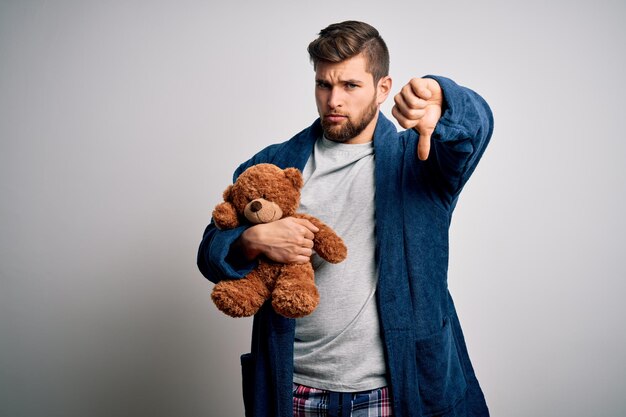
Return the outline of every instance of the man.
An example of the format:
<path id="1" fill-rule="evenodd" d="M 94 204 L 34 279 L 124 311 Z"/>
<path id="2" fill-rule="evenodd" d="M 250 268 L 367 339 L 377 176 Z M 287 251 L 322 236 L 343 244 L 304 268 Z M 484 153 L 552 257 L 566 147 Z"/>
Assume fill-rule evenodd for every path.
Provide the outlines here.
<path id="1" fill-rule="evenodd" d="M 400 132 L 378 110 L 392 89 L 387 48 L 376 29 L 365 23 L 350 21 L 327 26 L 308 48 L 315 72 L 315 96 L 320 119 L 288 141 L 267 147 L 237 169 L 235 179 L 246 167 L 263 162 L 302 169 L 305 181 L 299 210 L 313 214 L 335 229 L 348 246 L 348 260 L 333 266 L 311 253 L 316 229 L 309 221 L 287 218 L 272 223 L 222 231 L 209 224 L 199 249 L 198 267 L 213 283 L 225 278 L 241 278 L 254 266 L 256 257 L 264 256 L 279 262 L 308 262 L 312 254 L 321 303 L 312 315 L 294 320 L 277 315 L 267 303 L 253 319 L 252 352 L 242 356 L 244 402 L 247 416 L 488 416 L 488 409 L 470 362 L 455 309 L 447 287 L 448 233 L 451 216 L 460 192 L 476 166 L 490 138 L 493 124 L 490 108 L 479 95 L 445 78 L 432 76 L 411 79 L 396 96 L 392 114 L 406 131 Z"/>

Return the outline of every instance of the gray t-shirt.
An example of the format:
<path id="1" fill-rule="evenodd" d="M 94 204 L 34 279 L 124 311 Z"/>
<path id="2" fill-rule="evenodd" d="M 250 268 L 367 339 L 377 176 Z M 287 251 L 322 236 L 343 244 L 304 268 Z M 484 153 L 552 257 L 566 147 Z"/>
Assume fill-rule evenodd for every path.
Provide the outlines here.
<path id="1" fill-rule="evenodd" d="M 341 263 L 333 265 L 314 255 L 313 260 L 316 281 L 320 294 L 320 304 L 312 314 L 296 320 L 296 333 L 294 347 L 294 381 L 300 384 L 333 391 L 360 391 L 373 389 L 387 385 L 385 374 L 386 370 L 378 320 L 376 298 L 375 294 L 378 276 L 375 260 L 375 215 L 374 150 L 372 142 L 361 144 L 339 144 L 321 137 L 316 143 L 312 154 L 303 170 L 304 184 L 299 211 L 313 215 L 332 227 L 345 242 L 348 248 L 348 258 Z"/>

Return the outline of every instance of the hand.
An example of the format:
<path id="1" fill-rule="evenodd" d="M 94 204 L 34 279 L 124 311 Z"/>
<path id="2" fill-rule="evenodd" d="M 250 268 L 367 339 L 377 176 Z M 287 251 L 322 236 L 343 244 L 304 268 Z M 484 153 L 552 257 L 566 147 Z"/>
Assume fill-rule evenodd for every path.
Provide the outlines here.
<path id="1" fill-rule="evenodd" d="M 413 128 L 419 133 L 418 152 L 418 158 L 421 160 L 427 160 L 430 149 L 431 136 L 442 113 L 443 94 L 438 82 L 433 79 L 427 78 L 412 78 L 394 98 L 395 104 L 392 110 L 392 114 L 401 126 L 406 129 Z"/>
<path id="2" fill-rule="evenodd" d="M 286 217 L 277 221 L 253 226 L 245 230 L 239 241 L 244 254 L 250 261 L 262 254 L 274 261 L 282 263 L 302 263 L 309 262 L 312 254 L 314 234 L 320 230 L 308 220 L 290 217 Z"/>

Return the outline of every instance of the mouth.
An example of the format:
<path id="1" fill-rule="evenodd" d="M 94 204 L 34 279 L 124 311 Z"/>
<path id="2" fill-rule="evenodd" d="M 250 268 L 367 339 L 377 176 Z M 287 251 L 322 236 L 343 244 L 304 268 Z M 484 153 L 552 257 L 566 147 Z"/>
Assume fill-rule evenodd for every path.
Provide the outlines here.
<path id="1" fill-rule="evenodd" d="M 259 212 L 255 213 L 254 215 L 258 221 L 255 223 L 260 224 L 269 223 L 278 219 L 280 217 L 278 217 L 275 209 L 273 210 L 272 210 L 270 215 L 269 211 Z"/>
<path id="2" fill-rule="evenodd" d="M 348 119 L 348 116 L 340 114 L 335 113 L 331 113 L 324 116 L 324 118 L 327 122 L 334 123 L 339 123 L 343 121 Z"/>

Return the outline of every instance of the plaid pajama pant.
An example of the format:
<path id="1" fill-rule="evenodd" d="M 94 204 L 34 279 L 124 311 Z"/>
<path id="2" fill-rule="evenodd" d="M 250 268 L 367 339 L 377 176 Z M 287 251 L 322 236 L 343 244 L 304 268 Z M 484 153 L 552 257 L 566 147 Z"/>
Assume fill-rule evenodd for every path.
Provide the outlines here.
<path id="1" fill-rule="evenodd" d="M 380 388 L 368 391 L 353 393 L 343 393 L 317 389 L 293 383 L 293 413 L 294 417 L 392 417 L 391 401 L 387 387 Z"/>

